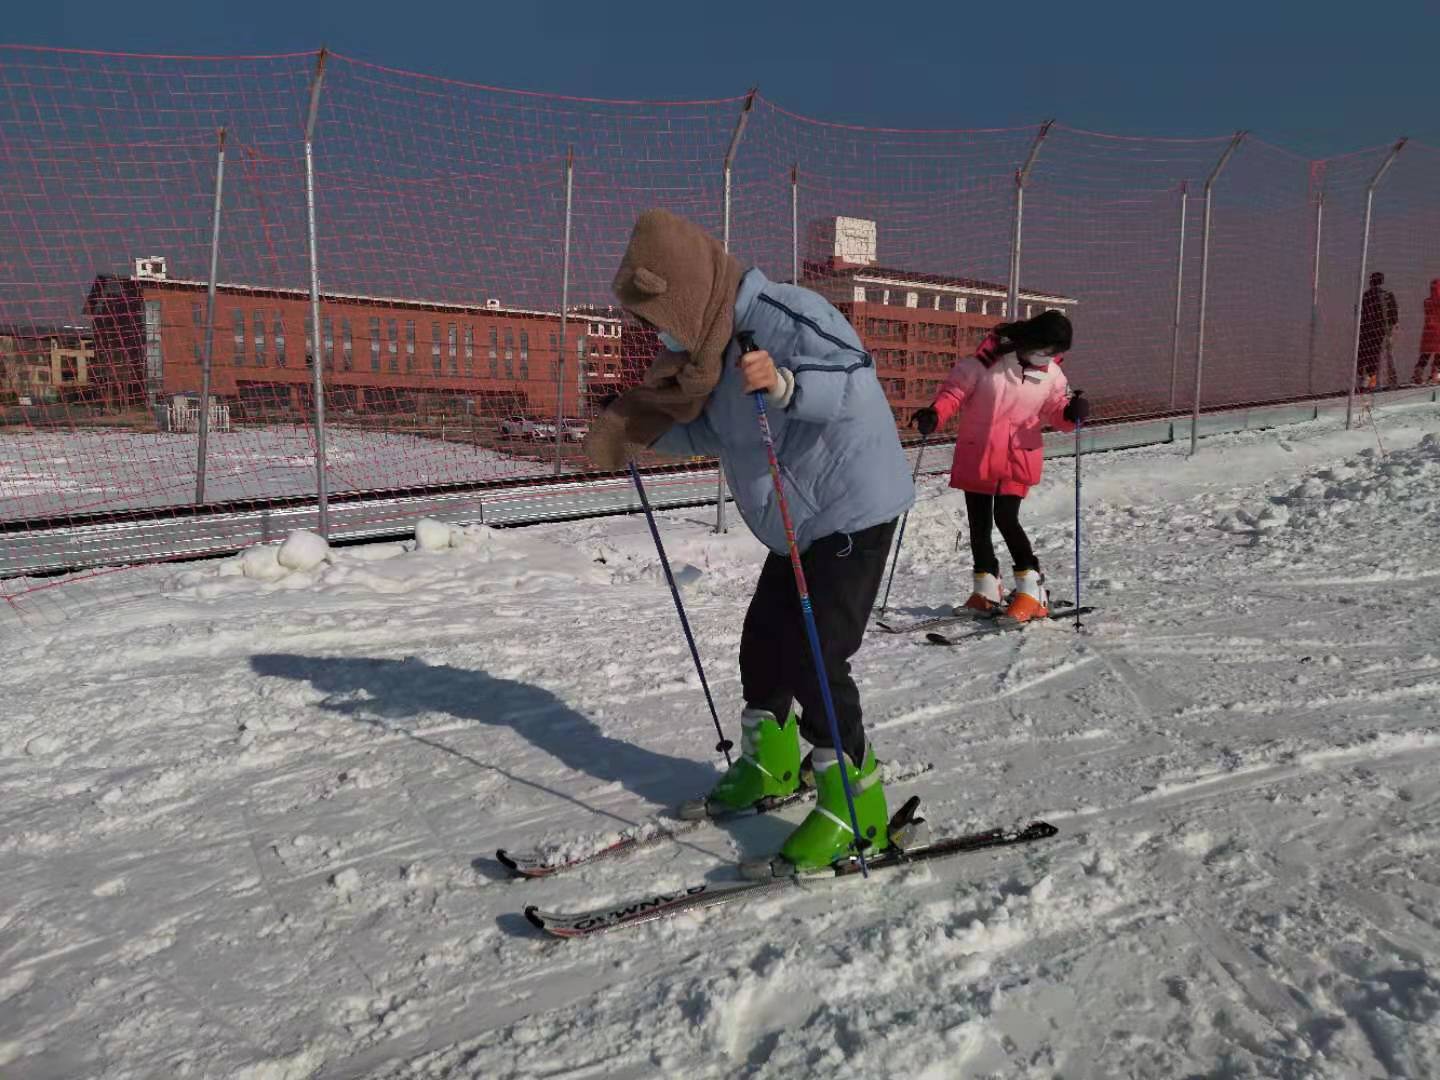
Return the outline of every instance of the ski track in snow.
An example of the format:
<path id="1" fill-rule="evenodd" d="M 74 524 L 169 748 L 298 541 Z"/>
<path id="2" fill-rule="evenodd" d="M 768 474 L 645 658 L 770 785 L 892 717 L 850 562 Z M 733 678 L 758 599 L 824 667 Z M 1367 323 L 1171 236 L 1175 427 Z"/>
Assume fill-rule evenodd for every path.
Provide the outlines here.
<path id="1" fill-rule="evenodd" d="M 553 1077 L 1431 1077 L 1440 1065 L 1440 544 L 1440 410 L 1425 405 L 1377 417 L 1385 443 L 1326 424 L 1207 440 L 1195 460 L 1163 447 L 1086 459 L 1086 633 L 1060 622 L 935 650 L 906 637 L 872 634 L 856 664 L 877 749 L 899 768 L 934 767 L 892 787 L 892 805 L 917 792 L 937 834 L 1047 817 L 1062 831 L 1051 841 L 798 890 L 577 943 L 544 939 L 518 915 L 525 904 L 570 911 L 731 874 L 735 860 L 771 851 L 805 808 L 692 832 L 643 852 L 536 881 L 511 881 L 490 856 L 496 848 L 597 848 L 714 781 L 714 734 L 642 517 L 511 530 L 463 529 L 443 551 L 396 543 L 337 550 L 321 565 L 262 584 L 231 560 L 131 570 L 22 595 L 0 617 L 0 1074 L 5 1077 L 488 1078 Z M 732 735 L 739 706 L 734 652 L 761 551 L 743 527 L 716 538 L 702 511 L 677 511 L 663 525 L 717 702 Z M 911 519 L 891 612 L 915 619 L 964 597 L 969 569 L 953 549 L 960 499 L 932 480 Z M 1073 595 L 1070 469 L 1054 461 L 1025 514 L 1057 595 Z"/>

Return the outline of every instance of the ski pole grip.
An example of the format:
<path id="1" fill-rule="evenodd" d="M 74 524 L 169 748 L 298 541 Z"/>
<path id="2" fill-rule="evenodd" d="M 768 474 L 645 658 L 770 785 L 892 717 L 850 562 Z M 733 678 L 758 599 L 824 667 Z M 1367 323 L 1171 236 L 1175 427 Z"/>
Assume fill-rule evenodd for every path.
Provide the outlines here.
<path id="1" fill-rule="evenodd" d="M 749 331 L 739 331 L 736 336 L 742 355 L 759 350 L 753 333 Z M 757 409 L 762 415 L 766 412 L 764 405 L 765 399 L 765 391 L 759 390 L 753 392 L 756 403 Z"/>
<path id="2" fill-rule="evenodd" d="M 752 352 L 757 351 L 759 347 L 756 342 L 753 333 L 749 331 L 740 331 L 736 336 L 742 355 Z M 755 391 L 758 400 L 763 399 L 764 391 Z"/>

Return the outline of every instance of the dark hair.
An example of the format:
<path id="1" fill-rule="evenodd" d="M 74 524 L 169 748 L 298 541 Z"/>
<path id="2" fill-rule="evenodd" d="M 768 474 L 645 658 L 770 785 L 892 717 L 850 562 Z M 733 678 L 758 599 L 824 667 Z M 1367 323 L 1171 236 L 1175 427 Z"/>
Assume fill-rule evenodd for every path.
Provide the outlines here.
<path id="1" fill-rule="evenodd" d="M 1030 319 L 1000 324 L 994 331 L 1018 351 L 1026 352 L 1047 349 L 1060 353 L 1068 351 L 1072 343 L 1072 326 L 1069 319 L 1059 311 L 1048 310 Z"/>
<path id="2" fill-rule="evenodd" d="M 1385 279 L 1383 272 L 1372 272 L 1369 278 L 1370 287 L 1377 287 L 1383 284 Z"/>

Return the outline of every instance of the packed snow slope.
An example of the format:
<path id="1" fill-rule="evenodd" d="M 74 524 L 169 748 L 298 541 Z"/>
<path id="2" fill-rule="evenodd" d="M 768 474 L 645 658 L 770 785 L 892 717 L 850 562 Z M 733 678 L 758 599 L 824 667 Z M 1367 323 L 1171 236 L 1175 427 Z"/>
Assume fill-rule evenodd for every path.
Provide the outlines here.
<path id="1" fill-rule="evenodd" d="M 1207 440 L 1194 460 L 1162 447 L 1084 459 L 1086 630 L 1056 623 L 945 648 L 874 634 L 858 660 L 871 735 L 885 760 L 932 769 L 890 791 L 920 794 L 938 833 L 1047 818 L 1061 834 L 1029 848 L 969 855 L 872 880 L 826 884 L 580 942 L 545 939 L 519 915 L 526 904 L 567 911 L 733 874 L 735 860 L 772 851 L 794 819 L 756 819 L 543 880 L 510 881 L 491 856 L 497 847 L 579 850 L 645 824 L 716 777 L 713 731 L 642 517 L 510 531 L 422 529 L 424 543 L 350 548 L 120 572 L 20 594 L 0 620 L 0 1072 L 5 1077 L 443 1078 L 578 1077 L 1437 1077 L 1440 1064 L 1440 409 L 1398 410 L 1353 433 L 1322 425 Z M 760 549 L 742 529 L 717 538 L 700 511 L 661 519 L 712 684 L 732 732 L 740 709 L 734 655 Z M 916 618 L 964 598 L 969 571 L 958 498 L 931 480 L 909 524 L 891 614 Z M 1025 511 L 1057 595 L 1072 596 L 1072 467 L 1055 461 Z"/>
<path id="2" fill-rule="evenodd" d="M 117 430 L 52 431 L 11 428 L 0 430 L 0 522 L 55 515 L 107 513 L 130 509 L 188 504 L 194 496 L 197 434 L 150 434 Z M 327 458 L 331 492 L 390 489 L 549 475 L 548 465 L 468 443 L 335 426 L 328 429 Z M 206 493 L 210 502 L 258 500 L 313 495 L 315 478 L 312 433 L 301 426 L 245 427 L 209 435 Z"/>

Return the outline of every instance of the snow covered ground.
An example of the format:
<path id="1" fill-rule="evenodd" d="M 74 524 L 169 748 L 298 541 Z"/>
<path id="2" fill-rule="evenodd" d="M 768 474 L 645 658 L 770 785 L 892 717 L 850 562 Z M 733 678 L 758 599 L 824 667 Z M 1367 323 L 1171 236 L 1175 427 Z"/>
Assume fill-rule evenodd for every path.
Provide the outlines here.
<path id="1" fill-rule="evenodd" d="M 115 430 L 57 432 L 10 429 L 0 432 L 0 521 L 52 515 L 99 513 L 138 508 L 189 504 L 194 498 L 198 435 L 152 434 Z M 549 474 L 550 467 L 466 443 L 332 426 L 326 432 L 331 492 L 474 482 Z M 208 446 L 207 500 L 238 502 L 315 493 L 314 450 L 311 430 L 296 426 L 273 426 L 213 433 Z"/>
<path id="2" fill-rule="evenodd" d="M 891 793 L 920 793 L 939 832 L 1046 817 L 1061 835 L 1026 849 L 970 855 L 874 880 L 823 885 L 583 942 L 544 940 L 519 915 L 526 903 L 567 911 L 733 873 L 734 860 L 772 850 L 788 825 L 761 818 L 548 880 L 510 881 L 490 857 L 495 848 L 612 835 L 707 787 L 716 771 L 709 720 L 641 517 L 461 536 L 455 548 L 355 547 L 266 583 L 241 573 L 238 560 L 121 572 L 18 595 L 0 620 L 0 1075 L 30 1077 L 760 1077 L 1436 1077 L 1440 1062 L 1440 409 L 1398 410 L 1351 434 L 1323 424 L 1208 440 L 1194 461 L 1160 447 L 1085 459 L 1087 600 L 1101 606 L 1083 634 L 1054 624 L 945 649 L 875 635 L 858 660 L 874 742 L 889 761 L 934 767 Z M 759 549 L 743 530 L 714 538 L 701 513 L 674 512 L 663 527 L 726 721 L 739 712 L 733 655 Z M 915 617 L 963 597 L 969 568 L 954 549 L 961 504 L 932 481 L 911 521 L 892 608 Z M 1026 510 L 1057 594 L 1071 595 L 1071 472 L 1056 462 Z"/>

